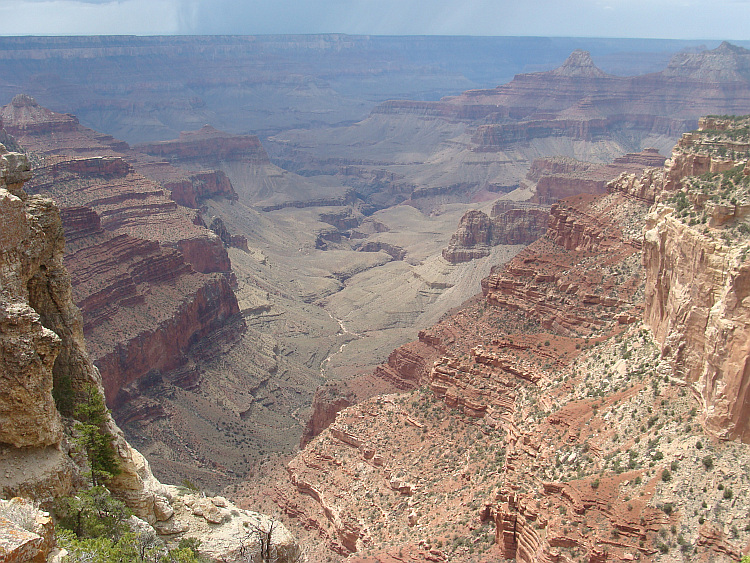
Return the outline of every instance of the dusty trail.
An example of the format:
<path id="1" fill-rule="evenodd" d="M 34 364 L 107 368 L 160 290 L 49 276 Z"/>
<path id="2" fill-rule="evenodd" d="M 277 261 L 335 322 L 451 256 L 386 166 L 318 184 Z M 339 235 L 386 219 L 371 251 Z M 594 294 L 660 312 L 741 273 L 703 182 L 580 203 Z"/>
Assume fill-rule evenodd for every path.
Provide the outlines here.
<path id="1" fill-rule="evenodd" d="M 339 325 L 340 329 L 336 336 L 342 335 L 343 336 L 350 335 L 354 338 L 349 339 L 340 346 L 338 350 L 321 361 L 320 368 L 320 373 L 321 377 L 325 377 L 325 373 L 326 367 L 334 356 L 342 353 L 346 346 L 354 340 L 363 338 L 363 336 L 357 333 L 348 330 L 341 319 L 334 317 L 330 312 L 326 311 L 331 319 L 336 321 Z"/>

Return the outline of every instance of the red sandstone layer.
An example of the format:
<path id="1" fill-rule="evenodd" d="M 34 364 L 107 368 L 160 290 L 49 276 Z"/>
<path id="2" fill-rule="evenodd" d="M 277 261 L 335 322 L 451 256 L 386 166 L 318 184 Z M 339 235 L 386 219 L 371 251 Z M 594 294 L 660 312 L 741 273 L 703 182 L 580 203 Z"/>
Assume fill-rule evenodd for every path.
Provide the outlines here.
<path id="1" fill-rule="evenodd" d="M 114 404 L 122 387 L 154 370 L 167 370 L 181 365 L 190 347 L 240 311 L 229 284 L 231 265 L 222 240 L 203 225 L 198 213 L 177 203 L 163 186 L 139 173 L 127 159 L 127 145 L 80 126 L 73 117 L 60 115 L 39 106 L 30 98 L 18 97 L 1 111 L 4 125 L 33 156 L 37 163 L 33 178 L 27 185 L 28 191 L 53 197 L 60 207 L 67 243 L 65 262 L 72 279 L 75 302 L 83 312 L 85 334 L 91 354 L 100 369 L 110 404 Z M 175 171 L 158 165 L 166 175 L 178 176 Z M 185 196 L 189 203 L 197 201 L 194 194 Z M 222 188 L 226 192 L 231 186 L 225 181 Z M 215 193 L 209 188 L 204 194 Z"/>

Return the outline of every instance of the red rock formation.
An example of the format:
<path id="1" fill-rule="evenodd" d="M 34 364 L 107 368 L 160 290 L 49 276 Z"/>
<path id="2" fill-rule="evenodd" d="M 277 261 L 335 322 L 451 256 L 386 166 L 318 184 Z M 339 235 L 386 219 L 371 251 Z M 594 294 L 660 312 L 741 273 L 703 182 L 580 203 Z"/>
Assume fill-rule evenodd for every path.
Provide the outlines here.
<path id="1" fill-rule="evenodd" d="M 454 264 L 471 260 L 489 255 L 492 238 L 492 223 L 486 214 L 477 210 L 472 210 L 465 213 L 460 220 L 458 229 L 451 238 L 449 246 L 442 251 L 443 258 L 450 263 Z"/>
<path id="2" fill-rule="evenodd" d="M 734 196 L 742 199 L 722 202 L 719 194 L 733 188 L 732 180 L 719 178 L 720 183 L 699 185 L 693 175 L 728 170 L 737 165 L 747 170 L 744 148 L 748 141 L 730 134 L 741 128 L 743 123 L 702 119 L 700 131 L 686 134 L 675 149 L 673 156 L 655 182 L 651 177 L 638 179 L 622 178 L 627 188 L 635 182 L 648 187 L 663 204 L 655 205 L 648 217 L 644 240 L 644 265 L 647 277 L 644 320 L 650 327 L 662 347 L 662 352 L 673 360 L 673 375 L 693 385 L 705 405 L 705 426 L 717 436 L 750 441 L 748 374 L 750 327 L 750 312 L 744 302 L 750 282 L 750 267 L 744 261 L 744 218 L 750 209 L 741 191 Z M 669 197 L 677 190 L 686 195 L 686 208 L 705 217 L 702 221 L 687 218 Z M 719 153 L 736 154 L 740 159 L 733 160 Z M 717 135 L 714 131 L 728 131 L 728 135 Z"/>
<path id="3" fill-rule="evenodd" d="M 448 247 L 442 250 L 442 257 L 452 265 L 490 255 L 490 247 L 498 245 L 530 244 L 544 234 L 549 214 L 548 207 L 529 204 L 499 201 L 493 206 L 491 218 L 481 211 L 475 210 L 466 212 L 460 221 L 458 229 L 451 238 Z"/>
<path id="4" fill-rule="evenodd" d="M 312 439 L 328 427 L 335 419 L 337 413 L 347 407 L 353 404 L 355 400 L 354 393 L 350 391 L 343 386 L 329 383 L 321 386 L 317 389 L 314 396 L 310 415 L 306 424 L 300 443 L 300 448 L 304 448 Z"/>
<path id="5" fill-rule="evenodd" d="M 426 331 L 420 331 L 418 341 L 408 343 L 397 348 L 390 354 L 387 362 L 377 367 L 372 374 L 368 374 L 343 382 L 329 382 L 317 389 L 314 396 L 310 414 L 301 441 L 302 448 L 324 430 L 334 421 L 338 412 L 347 407 L 379 394 L 414 389 L 427 379 L 433 362 L 445 349 L 441 339 Z"/>
<path id="6" fill-rule="evenodd" d="M 101 371 L 109 404 L 115 405 L 119 389 L 154 369 L 167 370 L 182 364 L 189 347 L 222 325 L 240 310 L 228 282 L 231 265 L 221 239 L 204 227 L 196 211 L 177 205 L 159 184 L 140 175 L 123 157 L 117 142 L 79 126 L 74 118 L 50 112 L 26 97 L 19 97 L 1 111 L 5 122 L 29 151 L 44 160 L 27 186 L 30 192 L 52 196 L 59 203 L 67 242 L 65 263 L 71 274 L 75 301 L 83 311 L 85 333 L 91 354 Z"/>
<path id="7" fill-rule="evenodd" d="M 745 409 L 743 366 L 748 355 L 747 315 L 742 306 L 745 268 L 733 251 L 704 232 L 745 222 L 743 193 L 740 189 L 711 202 L 699 197 L 711 178 L 671 177 L 691 205 L 727 207 L 720 198 L 738 197 L 734 217 L 711 227 L 695 227 L 674 213 L 690 211 L 672 191 L 656 192 L 660 200 L 646 222 L 646 193 L 663 190 L 670 171 L 684 169 L 678 149 L 662 175 L 648 169 L 642 184 L 653 178 L 660 184 L 631 192 L 632 182 L 620 187 L 613 181 L 606 195 L 578 195 L 552 206 L 548 233 L 483 282 L 485 299 L 474 300 L 419 336 L 423 344 L 442 349 L 429 374 L 429 388 L 369 399 L 339 412 L 333 424 L 289 463 L 290 482 L 277 486 L 277 503 L 318 531 L 331 550 L 370 551 L 361 561 L 389 561 L 392 553 L 424 558 L 432 551 L 415 549 L 421 537 L 440 542 L 452 561 L 495 560 L 510 558 L 529 563 L 540 561 L 631 561 L 683 556 L 698 561 L 734 561 L 750 535 L 725 526 L 737 516 L 732 500 L 745 477 L 725 471 L 750 459 L 750 449 L 737 442 L 721 445 L 692 422 L 699 408 L 705 412 L 708 430 L 720 425 L 730 435 L 743 436 L 737 414 Z M 731 192 L 729 182 L 744 188 L 747 175 L 738 167 L 714 179 L 716 185 Z M 638 322 L 644 292 L 644 265 L 646 270 L 647 318 L 656 339 Z M 716 493 L 714 456 L 722 456 L 722 493 Z M 492 548 L 483 544 L 482 522 L 494 521 Z M 691 370 L 699 365 L 703 371 L 694 380 Z M 704 447 L 712 454 L 702 459 Z"/>
<path id="8" fill-rule="evenodd" d="M 265 164 L 270 162 L 268 156 L 256 135 L 234 135 L 222 132 L 206 124 L 201 130 L 181 132 L 179 138 L 174 140 L 136 145 L 135 149 L 144 153 L 165 158 L 175 162 L 197 162 L 203 165 L 216 166 L 219 162 L 229 160 L 239 160 L 259 164 Z"/>
<path id="9" fill-rule="evenodd" d="M 190 175 L 186 178 L 172 179 L 174 174 L 163 175 L 152 166 L 137 166 L 143 173 L 160 181 L 165 189 L 169 190 L 171 199 L 183 206 L 193 208 L 198 208 L 202 200 L 211 197 L 222 196 L 233 200 L 239 198 L 228 178 L 222 171 L 213 170 L 200 171 Z"/>
<path id="10" fill-rule="evenodd" d="M 605 193 L 607 183 L 622 173 L 640 174 L 646 167 L 661 167 L 667 159 L 660 155 L 656 149 L 647 149 L 639 153 L 631 153 L 615 159 L 611 164 L 605 165 L 584 162 L 562 157 L 554 157 L 535 161 L 530 169 L 527 179 L 536 181 L 536 191 L 535 200 L 544 203 L 553 203 L 559 199 L 582 193 L 600 194 Z"/>

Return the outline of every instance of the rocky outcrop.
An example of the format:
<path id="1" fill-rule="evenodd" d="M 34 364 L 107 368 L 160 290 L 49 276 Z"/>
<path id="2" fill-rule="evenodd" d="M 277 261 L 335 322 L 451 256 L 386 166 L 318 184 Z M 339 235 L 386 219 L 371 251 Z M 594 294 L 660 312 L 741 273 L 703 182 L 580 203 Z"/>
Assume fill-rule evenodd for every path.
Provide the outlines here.
<path id="1" fill-rule="evenodd" d="M 0 473 L 3 495 L 24 494 L 40 500 L 69 493 L 80 471 L 66 454 L 68 447 L 52 392 L 63 402 L 72 400 L 89 385 L 103 393 L 100 374 L 89 359 L 85 346 L 80 313 L 72 301 L 70 279 L 63 265 L 64 241 L 62 223 L 56 207 L 51 200 L 37 196 L 27 196 L 21 186 L 30 176 L 28 163 L 22 155 L 10 153 L 1 156 L 2 183 L 0 197 L 3 202 L 2 275 L 4 323 L 2 360 L 4 365 L 3 391 L 1 396 L 3 464 L 10 464 Z M 112 492 L 121 497 L 137 515 L 152 522 L 157 520 L 155 505 L 159 500 L 158 486 L 142 456 L 130 448 L 112 419 L 108 417 L 104 431 L 112 437 L 122 471 L 111 483 Z"/>
<path id="2" fill-rule="evenodd" d="M 62 424 L 52 398 L 53 368 L 61 346 L 61 338 L 41 323 L 39 314 L 29 302 L 34 295 L 29 289 L 35 276 L 47 275 L 66 277 L 62 271 L 61 256 L 63 240 L 61 224 L 50 201 L 39 198 L 27 202 L 21 186 L 30 176 L 29 164 L 20 154 L 6 152 L 2 146 L 0 157 L 0 210 L 3 216 L 3 231 L 0 239 L 2 258 L 3 292 L 1 361 L 3 377 L 0 405 L 0 443 L 10 444 L 17 448 L 58 444 L 62 437 Z M 19 385 L 18 377 L 25 384 Z"/>
<path id="3" fill-rule="evenodd" d="M 40 510 L 32 503 L 20 497 L 15 497 L 9 500 L 0 500 L 0 559 L 6 563 L 22 563 L 30 561 L 39 562 L 47 561 L 51 550 L 55 546 L 54 527 L 50 514 Z"/>
<path id="4" fill-rule="evenodd" d="M 746 157 L 741 148 L 750 141 L 744 133 L 747 120 L 702 120 L 700 129 L 683 137 L 663 172 L 656 196 L 659 201 L 648 216 L 644 239 L 644 266 L 647 279 L 644 320 L 651 328 L 663 351 L 673 362 L 673 375 L 691 384 L 702 400 L 706 427 L 717 436 L 750 441 L 748 418 L 750 399 L 747 395 L 750 327 L 750 310 L 745 303 L 746 289 L 750 282 L 750 267 L 745 262 L 745 217 L 750 209 L 743 193 L 747 176 Z M 740 173 L 720 173 L 734 169 Z M 693 176 L 703 174 L 702 181 Z"/>
<path id="5" fill-rule="evenodd" d="M 356 250 L 363 252 L 384 252 L 390 256 L 395 260 L 403 260 L 406 256 L 406 251 L 399 246 L 381 241 L 368 241 L 356 246 Z"/>
<path id="6" fill-rule="evenodd" d="M 165 189 L 169 190 L 171 199 L 180 205 L 191 208 L 198 208 L 202 200 L 213 197 L 222 196 L 234 201 L 238 197 L 228 177 L 221 171 L 216 170 L 202 171 L 191 174 L 186 178 L 172 179 L 172 174 L 167 178 L 162 179 L 162 175 L 155 171 L 153 167 L 147 167 L 144 172 L 161 181 Z M 138 167 L 142 169 L 146 167 Z"/>
<path id="7" fill-rule="evenodd" d="M 280 563 L 294 563 L 305 561 L 302 550 L 285 526 L 279 521 L 266 515 L 238 508 L 235 504 L 220 496 L 210 497 L 197 493 L 185 493 L 176 487 L 168 487 L 174 509 L 174 518 L 181 523 L 181 530 L 168 529 L 164 532 L 172 536 L 177 532 L 180 538 L 196 538 L 199 542 L 198 554 L 212 561 L 232 562 L 257 561 L 276 561 Z"/>
<path id="8" fill-rule="evenodd" d="M 535 200 L 544 203 L 551 204 L 558 200 L 581 193 L 602 194 L 606 192 L 607 183 L 623 173 L 628 173 L 640 175 L 645 168 L 662 167 L 666 159 L 658 153 L 657 149 L 646 149 L 642 152 L 628 154 L 617 158 L 611 163 L 606 165 L 583 162 L 563 157 L 555 157 L 534 161 L 527 176 L 527 180 L 536 181 L 536 190 Z"/>
<path id="9" fill-rule="evenodd" d="M 312 403 L 311 412 L 306 424 L 300 443 L 300 448 L 302 448 L 331 424 L 335 419 L 337 413 L 341 410 L 351 405 L 355 402 L 355 397 L 354 393 L 341 384 L 329 383 L 319 387 L 315 392 Z"/>
<path id="10" fill-rule="evenodd" d="M 529 204 L 507 202 L 500 200 L 493 206 L 491 218 L 481 211 L 475 210 L 466 212 L 459 222 L 459 227 L 452 237 L 447 248 L 443 249 L 442 255 L 445 260 L 452 264 L 464 262 L 490 255 L 491 246 L 502 245 L 529 244 L 544 234 L 549 214 L 548 207 Z"/>
<path id="11" fill-rule="evenodd" d="M 449 245 L 442 253 L 444 259 L 452 264 L 469 261 L 484 256 L 488 256 L 490 252 L 489 248 L 492 242 L 492 223 L 486 214 L 476 209 L 465 213 L 460 220 L 458 229 L 451 238 Z"/>
<path id="12" fill-rule="evenodd" d="M 747 388 L 750 329 L 750 313 L 743 302 L 750 283 L 750 266 L 744 263 L 740 250 L 688 226 L 673 216 L 668 208 L 658 207 L 649 215 L 644 247 L 644 265 L 647 277 L 645 321 L 653 330 L 665 353 L 674 358 L 674 374 L 694 386 L 704 401 L 707 428 L 720 437 L 750 439 L 750 429 L 747 415 L 750 403 Z"/>
<path id="13" fill-rule="evenodd" d="M 233 135 L 220 131 L 209 125 L 206 125 L 199 130 L 181 132 L 178 139 L 138 145 L 134 147 L 138 151 L 155 156 L 166 158 L 173 161 L 188 161 L 199 162 L 205 165 L 217 165 L 220 161 L 231 160 L 240 160 L 257 163 L 268 163 L 269 159 L 257 136 L 251 135 Z"/>

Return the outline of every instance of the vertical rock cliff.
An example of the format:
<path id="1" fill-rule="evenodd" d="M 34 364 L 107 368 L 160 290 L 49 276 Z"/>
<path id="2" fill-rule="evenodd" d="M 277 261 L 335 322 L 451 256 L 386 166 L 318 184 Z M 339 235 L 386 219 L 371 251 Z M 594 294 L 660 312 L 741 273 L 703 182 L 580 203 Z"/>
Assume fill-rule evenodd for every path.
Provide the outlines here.
<path id="1" fill-rule="evenodd" d="M 666 166 L 656 190 L 657 203 L 648 215 L 644 240 L 644 262 L 646 282 L 644 321 L 650 326 L 662 348 L 662 353 L 672 361 L 673 375 L 691 384 L 703 403 L 706 428 L 717 436 L 750 441 L 750 306 L 750 263 L 747 259 L 750 227 L 746 219 L 750 211 L 748 155 L 750 144 L 747 119 L 702 119 L 698 131 L 684 135 Z M 641 179 L 641 185 L 649 185 L 648 179 Z"/>
<path id="2" fill-rule="evenodd" d="M 6 498 L 20 496 L 50 505 L 55 498 L 70 495 L 86 484 L 81 454 L 76 452 L 71 439 L 74 406 L 92 389 L 104 396 L 101 376 L 86 352 L 81 313 L 73 302 L 70 278 L 63 264 L 65 242 L 60 212 L 51 199 L 25 193 L 22 186 L 31 176 L 29 162 L 23 154 L 9 152 L 0 144 L 0 257 L 0 496 Z M 238 509 L 224 498 L 181 494 L 175 487 L 166 487 L 155 479 L 145 458 L 129 445 L 108 412 L 100 431 L 111 438 L 120 472 L 106 482 L 111 492 L 164 537 L 191 537 L 200 540 L 200 553 L 212 561 L 243 561 L 246 553 L 260 552 L 260 540 L 247 531 L 255 528 L 268 530 L 269 548 L 278 555 L 277 561 L 291 563 L 303 557 L 295 540 L 281 524 L 261 514 Z M 52 522 L 45 516 L 46 527 L 37 534 L 22 530 L 6 519 L 0 517 L 0 561 L 44 560 L 54 543 Z M 23 503 L 18 498 L 10 503 Z"/>
<path id="3" fill-rule="evenodd" d="M 0 238 L 0 281 L 3 317 L 2 346 L 2 390 L 0 394 L 0 446 L 3 451 L 6 470 L 0 477 L 4 496 L 21 495 L 42 499 L 69 494 L 80 479 L 80 470 L 67 454 L 69 447 L 63 428 L 63 421 L 52 396 L 73 402 L 89 385 L 103 393 L 101 377 L 86 353 L 81 315 L 72 301 L 70 279 L 63 265 L 64 238 L 62 224 L 57 207 L 47 198 L 26 195 L 22 184 L 31 177 L 29 164 L 25 156 L 17 153 L 7 153 L 3 146 L 0 151 L 0 210 L 3 222 L 3 232 Z M 112 419 L 108 416 L 105 430 L 112 436 L 122 471 L 111 484 L 112 492 L 125 501 L 135 514 L 151 522 L 167 515 L 158 506 L 166 503 L 143 457 L 129 446 Z"/>

